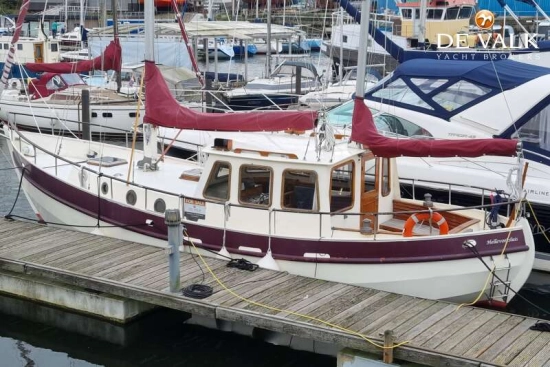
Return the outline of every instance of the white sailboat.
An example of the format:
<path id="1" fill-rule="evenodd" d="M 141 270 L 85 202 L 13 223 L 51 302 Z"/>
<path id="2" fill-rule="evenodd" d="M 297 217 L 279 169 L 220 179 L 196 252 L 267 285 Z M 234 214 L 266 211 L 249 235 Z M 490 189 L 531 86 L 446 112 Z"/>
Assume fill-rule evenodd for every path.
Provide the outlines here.
<path id="1" fill-rule="evenodd" d="M 519 290 L 530 273 L 534 257 L 533 238 L 518 201 L 509 202 L 513 215 L 496 217 L 505 226 L 492 228 L 485 225 L 485 211 L 478 207 L 464 207 L 403 199 L 400 195 L 395 157 L 399 155 L 448 155 L 452 152 L 469 156 L 480 154 L 516 154 L 516 142 L 508 140 L 476 141 L 402 141 L 383 137 L 377 134 L 369 112 L 360 97 L 356 100 L 351 141 L 330 139 L 321 125 L 312 138 L 290 137 L 295 142 L 273 140 L 279 146 L 269 146 L 251 139 L 221 139 L 205 149 L 203 162 L 166 157 L 159 159 L 156 136 L 158 126 L 228 131 L 295 130 L 313 130 L 316 114 L 306 111 L 254 112 L 227 114 L 206 114 L 190 111 L 173 100 L 152 58 L 152 51 L 147 51 L 145 76 L 147 107 L 144 128 L 144 150 L 136 166 L 132 160 L 135 153 L 128 149 L 103 143 L 64 138 L 61 146 L 57 137 L 21 132 L 10 126 L 4 127 L 16 168 L 21 167 L 22 185 L 38 215 L 47 222 L 70 223 L 74 229 L 165 247 L 167 231 L 163 213 L 168 208 L 179 208 L 186 228 L 182 245 L 187 252 L 194 244 L 204 255 L 217 256 L 218 252 L 244 258 L 270 268 L 321 279 L 354 284 L 420 297 L 458 301 L 469 300 L 486 291 L 485 300 L 508 302 L 513 296 L 508 287 Z M 146 20 L 153 20 L 152 3 L 146 3 Z M 360 75 L 357 94 L 362 97 L 364 80 Z M 488 272 L 485 265 L 499 269 L 496 275 Z M 504 285 L 490 279 L 506 277 Z M 149 39 L 147 50 L 153 50 Z M 520 174 L 515 184 L 521 185 Z"/>

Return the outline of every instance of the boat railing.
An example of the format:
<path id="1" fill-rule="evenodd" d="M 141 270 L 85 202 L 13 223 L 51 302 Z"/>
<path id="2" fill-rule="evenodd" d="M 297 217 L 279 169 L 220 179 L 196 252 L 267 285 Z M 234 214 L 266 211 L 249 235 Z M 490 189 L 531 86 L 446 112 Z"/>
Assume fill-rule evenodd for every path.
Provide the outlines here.
<path id="1" fill-rule="evenodd" d="M 341 25 L 356 24 L 355 18 L 349 15 L 343 11 L 332 12 L 332 28 L 333 30 Z M 395 29 L 395 25 L 393 21 L 385 19 L 371 19 L 371 22 L 374 26 L 382 31 L 387 32 L 391 34 L 401 34 L 399 33 L 394 33 L 400 29 Z"/>
<path id="2" fill-rule="evenodd" d="M 86 166 L 87 160 L 75 162 L 38 146 L 18 131 L 11 129 L 10 134 L 18 134 L 18 137 L 10 136 L 14 145 L 18 143 L 18 150 L 25 156 L 34 156 L 34 164 L 36 164 L 36 153 L 40 151 L 54 158 L 54 165 L 47 168 L 53 169 L 54 176 L 58 176 L 60 167 L 65 168 L 65 175 L 67 166 L 73 166 L 80 172 L 86 171 L 88 186 L 82 186 L 87 190 L 97 194 L 100 198 L 115 200 L 125 200 L 129 191 L 133 191 L 137 198 L 134 204 L 137 210 L 149 211 L 152 215 L 162 216 L 162 211 L 155 210 L 158 200 L 163 200 L 165 208 L 179 209 L 185 222 L 196 221 L 201 219 L 193 218 L 185 210 L 185 201 L 202 203 L 209 216 L 220 217 L 219 225 L 229 230 L 242 230 L 244 226 L 254 226 L 247 228 L 253 231 L 262 231 L 272 236 L 306 236 L 312 238 L 323 238 L 337 230 L 349 231 L 363 233 L 359 225 L 359 220 L 354 221 L 357 225 L 349 229 L 335 228 L 332 217 L 351 218 L 371 216 L 377 220 L 382 216 L 390 216 L 402 214 L 432 213 L 431 209 L 408 211 L 380 212 L 352 212 L 348 211 L 336 212 L 311 211 L 292 208 L 278 208 L 249 204 L 234 203 L 200 197 L 192 197 L 142 185 L 133 181 L 133 177 L 117 177 Z M 476 209 L 486 211 L 487 215 L 494 207 L 499 209 L 505 205 L 510 207 L 522 202 L 522 198 L 515 200 L 510 200 L 499 203 L 482 204 L 464 207 L 459 206 L 437 208 L 437 212 L 444 216 L 448 212 L 454 213 Z M 243 221 L 241 215 L 250 210 L 254 210 L 253 221 Z M 375 240 L 380 231 L 375 224 L 371 233 Z M 259 226 L 255 220 L 265 220 Z M 30 152 L 28 146 L 32 146 L 35 152 Z M 486 228 L 486 220 L 483 220 L 483 228 Z M 107 190 L 102 189 L 106 183 Z M 291 222 L 294 225 L 284 225 Z M 68 145 L 69 141 L 63 144 Z"/>

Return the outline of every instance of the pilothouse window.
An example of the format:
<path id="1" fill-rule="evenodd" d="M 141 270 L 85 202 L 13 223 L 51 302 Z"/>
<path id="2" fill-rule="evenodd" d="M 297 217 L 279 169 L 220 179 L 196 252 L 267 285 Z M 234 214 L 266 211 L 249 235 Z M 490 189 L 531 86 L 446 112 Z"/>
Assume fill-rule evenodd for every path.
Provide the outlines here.
<path id="1" fill-rule="evenodd" d="M 331 175 L 331 186 L 330 209 L 331 212 L 341 211 L 353 207 L 353 192 L 354 170 L 354 162 L 348 162 L 344 164 L 334 168 Z"/>
<path id="2" fill-rule="evenodd" d="M 229 187 L 231 172 L 231 168 L 228 162 L 216 162 L 213 167 L 209 178 L 204 191 L 204 196 L 208 198 L 220 200 L 224 200 L 225 201 L 229 199 Z"/>
<path id="3" fill-rule="evenodd" d="M 265 206 L 270 206 L 271 190 L 271 186 L 273 173 L 271 168 L 251 165 L 243 165 L 240 169 L 240 179 L 239 202 L 246 204 L 251 204 Z"/>
<path id="4" fill-rule="evenodd" d="M 283 207 L 289 209 L 297 209 L 313 211 L 318 211 L 317 184 L 317 175 L 315 171 L 292 170 L 286 170 L 283 174 Z"/>

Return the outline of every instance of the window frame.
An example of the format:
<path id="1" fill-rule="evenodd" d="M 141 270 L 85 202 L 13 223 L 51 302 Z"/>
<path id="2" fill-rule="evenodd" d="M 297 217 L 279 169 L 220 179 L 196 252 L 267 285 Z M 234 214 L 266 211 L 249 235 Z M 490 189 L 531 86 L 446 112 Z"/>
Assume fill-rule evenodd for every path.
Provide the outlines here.
<path id="1" fill-rule="evenodd" d="M 302 169 L 296 168 L 287 168 L 282 171 L 281 177 L 281 195 L 280 199 L 281 199 L 280 205 L 283 210 L 295 211 L 306 212 L 311 212 L 315 213 L 320 211 L 319 194 L 319 176 L 315 170 Z M 289 207 L 285 206 L 284 200 L 285 192 L 285 185 L 286 181 L 285 176 L 289 172 L 307 172 L 315 174 L 314 192 L 313 203 L 317 203 L 317 208 L 307 209 L 298 208 L 294 207 Z"/>
<path id="2" fill-rule="evenodd" d="M 346 211 L 352 209 L 355 205 L 355 188 L 356 168 L 355 161 L 352 159 L 333 167 L 331 170 L 330 177 L 331 178 L 329 191 L 330 195 L 329 205 L 330 211 L 336 213 Z M 350 181 L 351 185 L 350 190 L 350 197 L 351 205 L 334 211 L 332 211 L 333 187 L 333 172 L 338 169 L 351 163 L 352 168 Z"/>
<path id="3" fill-rule="evenodd" d="M 222 160 L 214 162 L 211 170 L 205 185 L 203 189 L 203 197 L 214 201 L 225 202 L 230 200 L 231 196 L 231 186 L 232 170 L 232 166 L 230 162 L 226 161 L 220 161 Z M 218 175 L 217 174 L 218 170 L 215 169 L 217 165 L 221 165 L 219 164 L 224 164 L 228 166 L 229 171 L 228 176 L 228 180 L 227 197 L 225 199 L 208 195 L 207 196 L 207 191 L 211 183 L 214 178 L 214 174 Z"/>
<path id="4" fill-rule="evenodd" d="M 246 206 L 249 206 L 261 208 L 267 208 L 271 207 L 272 203 L 273 193 L 273 186 L 274 172 L 272 167 L 260 165 L 248 164 L 242 164 L 239 168 L 239 173 L 238 182 L 239 192 L 237 196 L 239 204 Z M 269 176 L 269 185 L 268 200 L 267 204 L 255 203 L 247 201 L 242 200 L 241 195 L 242 191 L 241 186 L 244 182 L 242 176 L 243 168 L 252 168 L 259 169 L 263 169 L 269 171 L 270 175 Z"/>

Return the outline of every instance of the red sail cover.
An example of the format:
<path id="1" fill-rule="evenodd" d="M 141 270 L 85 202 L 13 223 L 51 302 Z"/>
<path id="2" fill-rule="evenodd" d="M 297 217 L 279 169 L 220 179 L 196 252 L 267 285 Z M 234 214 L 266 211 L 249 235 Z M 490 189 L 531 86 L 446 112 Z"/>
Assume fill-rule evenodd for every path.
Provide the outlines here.
<path id="1" fill-rule="evenodd" d="M 351 140 L 363 144 L 369 148 L 375 156 L 391 158 L 403 156 L 414 157 L 477 157 L 485 155 L 506 156 L 512 156 L 516 155 L 517 141 L 508 139 L 440 139 L 436 140 L 430 139 L 405 139 L 390 138 L 379 134 L 375 126 L 372 114 L 370 110 L 365 104 L 363 99 L 355 97 L 354 111 L 353 111 Z"/>
<path id="2" fill-rule="evenodd" d="M 220 113 L 203 113 L 193 111 L 179 104 L 172 96 L 162 75 L 153 62 L 146 60 L 145 69 L 145 112 L 144 121 L 159 126 L 182 129 L 192 129 L 210 131 L 241 131 L 245 132 L 264 131 L 280 131 L 289 129 L 300 130 L 306 130 L 313 129 L 317 115 L 317 111 L 275 111 Z"/>
<path id="3" fill-rule="evenodd" d="M 94 70 L 113 70 L 120 71 L 122 62 L 121 57 L 121 47 L 118 39 L 114 39 L 106 48 L 103 54 L 91 60 L 87 60 L 75 62 L 42 63 L 26 63 L 25 66 L 28 70 L 35 72 L 68 73 L 83 73 Z"/>

